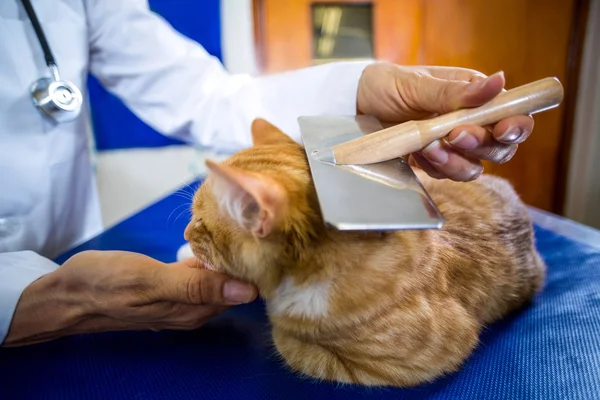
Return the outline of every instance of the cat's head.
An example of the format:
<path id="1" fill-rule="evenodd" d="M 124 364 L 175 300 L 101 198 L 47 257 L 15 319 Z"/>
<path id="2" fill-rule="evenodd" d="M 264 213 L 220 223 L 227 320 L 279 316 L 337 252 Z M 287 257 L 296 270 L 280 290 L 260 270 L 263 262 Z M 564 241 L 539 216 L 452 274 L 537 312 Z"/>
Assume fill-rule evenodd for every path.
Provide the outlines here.
<path id="1" fill-rule="evenodd" d="M 210 268 L 259 284 L 278 279 L 286 268 L 291 268 L 301 260 L 325 229 L 320 213 L 316 195 L 304 149 L 276 127 L 264 120 L 256 119 L 252 125 L 253 147 L 240 151 L 222 163 L 206 161 L 210 173 L 195 195 L 192 208 L 192 218 L 185 231 L 185 237 L 190 243 L 194 254 Z"/>

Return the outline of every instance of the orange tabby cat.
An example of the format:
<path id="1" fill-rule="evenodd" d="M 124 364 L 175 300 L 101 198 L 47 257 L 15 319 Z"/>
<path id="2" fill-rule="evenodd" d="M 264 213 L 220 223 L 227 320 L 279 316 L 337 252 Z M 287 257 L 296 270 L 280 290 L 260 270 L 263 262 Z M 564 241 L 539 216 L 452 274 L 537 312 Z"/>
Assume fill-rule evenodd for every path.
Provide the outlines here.
<path id="1" fill-rule="evenodd" d="M 483 326 L 526 304 L 542 286 L 546 268 L 535 249 L 532 226 L 526 209 L 506 180 L 484 175 L 469 184 L 433 179 L 418 171 L 418 176 L 448 221 L 442 230 L 384 232 L 344 232 L 326 227 L 322 219 L 303 148 L 265 120 L 255 120 L 252 126 L 254 147 L 237 153 L 220 165 L 208 160 L 209 176 L 195 195 L 192 220 L 184 233 L 193 251 L 208 267 L 255 283 L 266 302 L 275 346 L 287 364 L 294 370 L 319 379 L 367 385 L 413 386 L 457 370 L 474 349 Z"/>

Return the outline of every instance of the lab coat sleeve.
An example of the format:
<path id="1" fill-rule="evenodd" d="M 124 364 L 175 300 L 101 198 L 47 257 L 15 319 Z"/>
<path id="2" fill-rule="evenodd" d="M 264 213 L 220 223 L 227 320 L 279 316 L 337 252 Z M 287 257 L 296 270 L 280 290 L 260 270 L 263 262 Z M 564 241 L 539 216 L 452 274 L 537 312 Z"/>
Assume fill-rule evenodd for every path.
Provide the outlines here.
<path id="1" fill-rule="evenodd" d="M 36 280 L 45 275 L 54 271 L 59 265 L 31 251 L 0 253 L 0 344 L 3 343 L 8 333 L 16 307 L 21 296 L 26 287 Z"/>
<path id="2" fill-rule="evenodd" d="M 161 133 L 216 150 L 231 152 L 251 145 L 250 125 L 254 118 L 261 117 L 270 121 L 296 140 L 300 141 L 297 118 L 302 115 L 344 114 L 355 115 L 358 83 L 361 73 L 371 61 L 339 62 L 282 73 L 255 77 L 228 73 L 218 59 L 209 55 L 199 44 L 180 34 L 159 16 L 149 10 L 146 0 L 85 0 L 90 39 L 90 70 L 109 91 L 117 96 L 142 120 Z"/>

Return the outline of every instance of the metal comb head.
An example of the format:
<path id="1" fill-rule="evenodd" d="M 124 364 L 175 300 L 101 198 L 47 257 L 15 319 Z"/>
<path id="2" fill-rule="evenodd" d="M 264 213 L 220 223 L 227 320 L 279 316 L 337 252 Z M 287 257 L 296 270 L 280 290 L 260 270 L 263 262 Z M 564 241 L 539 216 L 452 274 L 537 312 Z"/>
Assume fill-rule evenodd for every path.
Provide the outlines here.
<path id="1" fill-rule="evenodd" d="M 336 165 L 327 161 L 327 150 L 336 145 L 382 129 L 382 124 L 373 116 L 304 116 L 299 118 L 301 134 L 318 197 L 322 215 L 326 223 L 340 230 L 392 230 L 415 229 L 440 229 L 444 222 L 443 217 L 409 165 L 402 159 L 362 165 Z"/>

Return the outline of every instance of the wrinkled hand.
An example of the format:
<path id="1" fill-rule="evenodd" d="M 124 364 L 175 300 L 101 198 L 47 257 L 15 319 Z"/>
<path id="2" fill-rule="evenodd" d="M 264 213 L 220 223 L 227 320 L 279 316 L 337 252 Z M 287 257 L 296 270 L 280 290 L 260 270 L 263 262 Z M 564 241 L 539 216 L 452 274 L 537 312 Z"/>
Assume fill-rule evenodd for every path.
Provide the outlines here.
<path id="1" fill-rule="evenodd" d="M 368 66 L 364 71 L 359 82 L 357 105 L 358 113 L 376 116 L 388 126 L 412 120 L 425 119 L 460 109 L 482 105 L 495 97 L 502 91 L 505 84 L 504 75 L 500 72 L 488 77 L 477 71 L 467 69 L 447 67 L 404 67 L 389 63 L 376 63 Z M 468 181 L 477 178 L 483 171 L 482 159 L 497 163 L 504 163 L 511 159 L 517 151 L 518 144 L 526 140 L 533 130 L 534 122 L 532 116 L 522 115 L 504 119 L 492 126 L 463 125 L 456 128 L 445 138 L 432 143 L 422 150 L 409 155 L 408 160 L 412 166 L 419 166 L 431 176 L 438 178 L 447 178 L 458 181 Z"/>
<path id="2" fill-rule="evenodd" d="M 115 251 L 87 251 L 73 256 L 54 272 L 43 277 L 26 288 L 18 304 L 4 345 L 14 346 L 50 340 L 62 336 L 78 333 L 125 330 L 195 329 L 233 305 L 250 302 L 258 296 L 255 287 L 215 272 L 200 268 L 196 259 L 170 264 L 166 264 L 140 254 Z"/>

